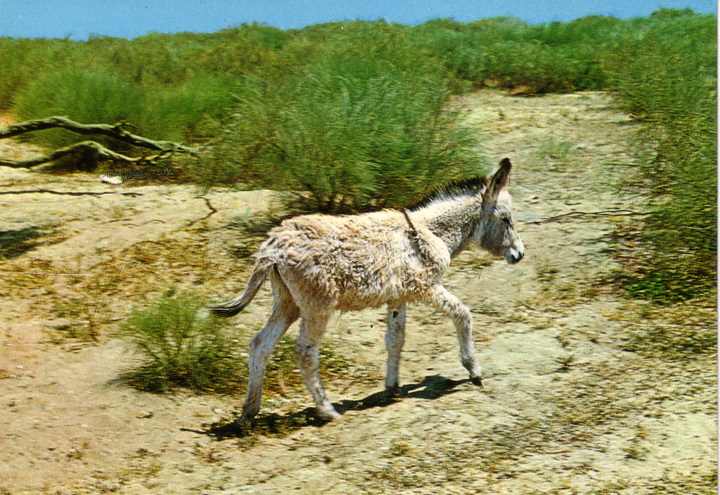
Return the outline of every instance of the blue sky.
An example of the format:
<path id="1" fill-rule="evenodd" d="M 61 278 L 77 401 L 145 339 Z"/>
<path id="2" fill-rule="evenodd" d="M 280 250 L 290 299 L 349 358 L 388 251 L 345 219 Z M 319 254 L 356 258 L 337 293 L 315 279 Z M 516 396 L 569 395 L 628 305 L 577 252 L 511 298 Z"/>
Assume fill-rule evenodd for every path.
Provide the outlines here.
<path id="1" fill-rule="evenodd" d="M 355 0 L 333 1 L 307 0 L 38 0 L 0 0 L 0 36 L 59 38 L 68 36 L 76 40 L 86 40 L 89 34 L 133 38 L 150 32 L 169 33 L 186 31 L 197 32 L 212 32 L 225 28 L 255 21 L 284 29 L 301 28 L 307 25 L 339 20 L 375 20 L 382 18 L 390 22 L 415 25 L 437 17 L 450 17 L 462 23 L 490 17 L 512 15 L 533 24 L 555 21 L 565 22 L 592 14 L 607 15 L 623 18 L 648 15 L 659 8 L 691 8 L 697 12 L 718 14 L 715 0 L 443 0 Z"/>

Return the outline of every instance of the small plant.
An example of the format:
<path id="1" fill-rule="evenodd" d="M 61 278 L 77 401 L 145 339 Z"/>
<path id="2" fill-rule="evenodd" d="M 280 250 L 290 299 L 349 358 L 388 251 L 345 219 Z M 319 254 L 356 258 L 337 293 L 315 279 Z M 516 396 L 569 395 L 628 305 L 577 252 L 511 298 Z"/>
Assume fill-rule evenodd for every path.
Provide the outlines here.
<path id="1" fill-rule="evenodd" d="M 556 363 L 560 365 L 559 371 L 564 372 L 568 371 L 573 363 L 576 361 L 576 356 L 573 354 L 567 354 L 562 356 L 555 358 Z"/>
<path id="2" fill-rule="evenodd" d="M 394 456 L 400 457 L 409 455 L 413 450 L 412 446 L 405 442 L 398 440 L 394 440 L 389 450 L 390 453 Z"/>
<path id="3" fill-rule="evenodd" d="M 54 312 L 56 316 L 63 318 L 70 318 L 74 320 L 71 324 L 65 324 L 55 327 L 57 332 L 53 337 L 59 340 L 68 338 L 87 342 L 92 341 L 97 341 L 99 336 L 98 323 L 98 314 L 99 306 L 97 302 L 92 300 L 88 297 L 71 297 L 63 299 L 54 304 Z"/>
<path id="4" fill-rule="evenodd" d="M 134 370 L 126 374 L 124 378 L 133 385 L 144 390 L 160 392 L 176 387 L 186 387 L 196 391 L 230 392 L 238 389 L 241 381 L 239 372 L 247 368 L 241 361 L 237 342 L 229 334 L 227 327 L 219 319 L 203 315 L 204 301 L 190 293 L 175 294 L 171 289 L 154 303 L 133 311 L 121 331 L 121 336 L 129 341 L 142 359 L 141 364 Z"/>
<path id="5" fill-rule="evenodd" d="M 540 262 L 536 267 L 538 280 L 544 284 L 549 286 L 553 284 L 559 271 L 556 267 L 550 265 L 548 261 Z M 547 290 L 548 286 L 543 288 Z"/>

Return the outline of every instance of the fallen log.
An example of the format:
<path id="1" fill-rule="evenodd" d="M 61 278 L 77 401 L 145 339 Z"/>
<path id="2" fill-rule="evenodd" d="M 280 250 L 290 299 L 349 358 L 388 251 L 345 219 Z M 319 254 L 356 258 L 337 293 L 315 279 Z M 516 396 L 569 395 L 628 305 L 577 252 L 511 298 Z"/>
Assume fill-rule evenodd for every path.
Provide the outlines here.
<path id="1" fill-rule="evenodd" d="M 14 160 L 0 159 L 0 165 L 15 168 L 30 168 L 52 162 L 67 156 L 89 153 L 97 160 L 110 160 L 127 163 L 138 163 L 153 164 L 176 153 L 195 155 L 199 152 L 198 148 L 186 146 L 172 141 L 153 140 L 131 133 L 125 129 L 129 124 L 121 123 L 112 125 L 102 124 L 81 124 L 64 117 L 53 116 L 43 119 L 34 120 L 12 124 L 0 130 L 0 139 L 10 138 L 30 132 L 54 128 L 61 128 L 82 135 L 104 135 L 134 146 L 160 152 L 150 155 L 134 158 L 113 151 L 94 141 L 83 141 L 28 160 Z"/>

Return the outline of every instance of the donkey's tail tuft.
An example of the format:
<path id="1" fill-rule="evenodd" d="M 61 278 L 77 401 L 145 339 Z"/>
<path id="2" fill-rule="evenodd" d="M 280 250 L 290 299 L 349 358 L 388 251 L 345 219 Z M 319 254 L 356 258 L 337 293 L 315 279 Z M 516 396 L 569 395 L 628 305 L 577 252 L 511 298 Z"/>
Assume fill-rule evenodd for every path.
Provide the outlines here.
<path id="1" fill-rule="evenodd" d="M 247 287 L 242 295 L 230 301 L 216 305 L 210 307 L 211 311 L 216 315 L 223 317 L 230 317 L 235 315 L 242 311 L 251 301 L 254 298 L 266 279 L 270 270 L 272 269 L 274 265 L 268 266 L 256 266 L 250 277 Z"/>

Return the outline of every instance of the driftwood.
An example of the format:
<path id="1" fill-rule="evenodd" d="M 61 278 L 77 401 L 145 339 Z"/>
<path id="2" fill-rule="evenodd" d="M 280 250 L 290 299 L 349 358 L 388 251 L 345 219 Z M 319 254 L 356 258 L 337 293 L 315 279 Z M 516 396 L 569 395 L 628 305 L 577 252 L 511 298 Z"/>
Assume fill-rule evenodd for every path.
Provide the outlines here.
<path id="1" fill-rule="evenodd" d="M 127 163 L 143 163 L 152 164 L 175 153 L 196 154 L 199 149 L 168 141 L 161 141 L 151 140 L 129 132 L 125 129 L 128 125 L 124 123 L 119 123 L 114 125 L 100 124 L 80 124 L 64 117 L 53 116 L 48 118 L 23 122 L 11 125 L 0 131 L 0 139 L 10 138 L 29 132 L 54 128 L 62 128 L 83 135 L 104 135 L 135 146 L 158 152 L 154 154 L 136 158 L 129 157 L 113 151 L 94 141 L 84 141 L 49 153 L 32 159 L 19 161 L 0 159 L 0 165 L 15 168 L 30 168 L 57 160 L 66 156 L 90 153 L 97 160 L 112 160 Z"/>

